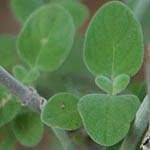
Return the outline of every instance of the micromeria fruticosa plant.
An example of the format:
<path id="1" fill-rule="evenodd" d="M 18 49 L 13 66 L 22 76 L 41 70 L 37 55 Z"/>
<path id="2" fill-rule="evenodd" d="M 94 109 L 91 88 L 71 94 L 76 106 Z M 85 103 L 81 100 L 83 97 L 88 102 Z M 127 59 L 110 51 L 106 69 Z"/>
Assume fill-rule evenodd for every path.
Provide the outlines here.
<path id="1" fill-rule="evenodd" d="M 144 15 L 147 10 L 147 1 L 143 0 L 142 3 L 132 0 L 127 1 L 126 4 L 118 1 L 109 2 L 102 6 L 96 13 L 90 22 L 84 38 L 84 42 L 78 42 L 84 37 L 77 32 L 77 29 L 84 23 L 88 16 L 88 9 L 78 0 L 11 0 L 11 7 L 12 11 L 23 27 L 17 37 L 9 35 L 1 35 L 0 38 L 0 131 L 0 150 L 12 150 L 17 140 L 22 146 L 32 147 L 38 144 L 42 137 L 44 124 L 52 129 L 58 138 L 62 145 L 64 150 L 74 150 L 78 148 L 70 138 L 66 131 L 81 130 L 85 129 L 86 133 L 92 140 L 107 150 L 134 150 L 139 149 L 142 138 L 146 130 L 148 123 L 148 97 L 143 100 L 139 99 L 138 94 L 132 94 L 130 78 L 138 72 L 143 62 L 144 54 L 144 42 L 149 40 L 143 36 L 142 29 L 145 34 L 145 26 L 141 23 Z M 41 93 L 48 87 L 51 96 L 48 101 L 37 93 L 36 87 Z M 90 85 L 94 83 L 96 85 L 91 88 Z M 82 56 L 81 49 L 84 51 Z M 5 70 L 6 68 L 12 75 Z M 47 85 L 43 86 L 42 82 Z M 20 56 L 18 59 L 17 54 Z"/>

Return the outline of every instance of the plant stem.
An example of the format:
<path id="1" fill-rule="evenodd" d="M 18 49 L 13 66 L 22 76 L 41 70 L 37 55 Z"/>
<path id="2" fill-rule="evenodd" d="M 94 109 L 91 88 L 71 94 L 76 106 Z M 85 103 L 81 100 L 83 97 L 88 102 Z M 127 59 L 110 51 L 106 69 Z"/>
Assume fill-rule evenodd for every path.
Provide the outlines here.
<path id="1" fill-rule="evenodd" d="M 7 89 L 14 95 L 18 98 L 19 101 L 22 105 L 27 106 L 34 111 L 40 112 L 40 104 L 41 98 L 38 93 L 37 93 L 35 89 L 28 87 L 25 86 L 17 80 L 11 75 L 1 66 L 0 67 L 0 84 L 4 86 Z"/>
<path id="2" fill-rule="evenodd" d="M 143 136 L 143 135 L 146 130 L 147 129 L 149 120 L 148 115 L 149 111 L 148 110 L 148 97 L 146 97 L 142 103 L 136 115 L 136 118 L 132 127 L 131 128 L 130 132 L 128 134 L 125 138 L 120 148 L 120 150 L 136 150 L 136 148 L 141 140 Z"/>
<path id="3" fill-rule="evenodd" d="M 65 131 L 64 133 L 64 130 L 56 128 L 52 128 L 53 131 L 61 143 L 64 149 L 67 150 L 74 150 L 73 144 L 72 143 L 70 139 L 69 138 L 69 137 Z"/>
<path id="4" fill-rule="evenodd" d="M 6 89 L 10 91 L 13 95 L 17 97 L 19 102 L 24 106 L 26 106 L 30 108 L 30 109 L 34 111 L 41 112 L 42 107 L 46 104 L 45 103 L 46 100 L 38 94 L 34 88 L 28 87 L 27 87 L 21 83 L 17 80 L 11 75 L 1 66 L 0 67 L 0 85 L 4 86 Z M 63 145 L 64 149 L 65 150 L 73 150 L 73 145 L 69 137 L 65 131 L 64 130 L 52 128 L 52 129 L 58 138 L 61 144 Z"/>
<path id="5" fill-rule="evenodd" d="M 135 15 L 140 22 L 143 17 L 143 15 L 146 9 L 149 9 L 150 5 L 150 0 L 130 0 L 126 1 L 126 3 L 128 6 L 129 7 L 132 9 Z"/>

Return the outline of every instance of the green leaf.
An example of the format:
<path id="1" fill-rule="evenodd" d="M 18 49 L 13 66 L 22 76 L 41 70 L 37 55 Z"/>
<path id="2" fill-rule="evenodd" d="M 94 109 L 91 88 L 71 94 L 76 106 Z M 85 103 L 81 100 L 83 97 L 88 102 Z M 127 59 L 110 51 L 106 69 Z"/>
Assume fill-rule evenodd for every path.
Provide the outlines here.
<path id="1" fill-rule="evenodd" d="M 56 2 L 64 7 L 69 11 L 72 16 L 74 20 L 74 22 L 77 28 L 81 26 L 84 23 L 88 16 L 89 12 L 87 8 L 82 4 L 79 1 L 75 0 L 43 0 L 12 0 L 11 3 L 11 7 L 13 12 L 16 16 L 19 21 L 23 23 L 27 20 L 27 19 L 35 10 L 40 8 L 42 6 L 47 4 L 51 2 Z"/>
<path id="2" fill-rule="evenodd" d="M 67 57 L 72 46 L 74 34 L 74 26 L 72 18 L 68 12 L 63 8 L 55 4 L 51 5 L 47 5 L 42 7 L 31 15 L 25 24 L 22 30 L 19 35 L 17 44 L 18 46 L 19 54 L 23 57 L 26 62 L 32 66 L 32 68 L 37 68 L 41 70 L 46 70 L 53 71 L 57 69 L 64 61 L 66 57 Z"/>
<path id="3" fill-rule="evenodd" d="M 146 82 L 141 80 L 135 80 L 133 81 L 129 84 L 129 85 L 127 90 L 131 93 L 139 97 L 140 101 L 141 100 L 142 102 L 145 97 L 147 93 Z"/>
<path id="4" fill-rule="evenodd" d="M 25 70 L 27 69 L 23 67 L 24 66 L 18 65 L 13 68 L 13 73 L 16 79 L 17 79 L 25 84 L 30 84 L 37 79 L 40 75 L 39 71 L 38 70 L 33 68 L 29 71 Z"/>
<path id="5" fill-rule="evenodd" d="M 40 117 L 37 113 L 29 111 L 25 111 L 27 112 L 23 112 L 18 115 L 13 122 L 12 127 L 13 127 L 13 131 L 16 137 L 21 144 L 25 146 L 29 146 L 29 147 L 37 145 L 40 141 L 43 134 L 43 125 L 40 119 Z"/>
<path id="6" fill-rule="evenodd" d="M 28 72 L 24 79 L 24 83 L 29 84 L 36 80 L 37 80 L 40 75 L 39 71 L 36 69 L 32 69 L 32 70 Z"/>
<path id="7" fill-rule="evenodd" d="M 13 70 L 13 74 L 17 80 L 22 81 L 22 83 L 27 73 L 27 71 L 23 66 L 19 65 L 18 65 L 14 67 Z"/>
<path id="8" fill-rule="evenodd" d="M 129 83 L 130 81 L 130 77 L 129 76 L 125 74 L 122 74 L 118 76 L 114 79 L 113 84 L 113 88 L 112 95 L 115 95 L 119 93 L 125 89 Z"/>
<path id="9" fill-rule="evenodd" d="M 98 86 L 99 87 L 105 91 L 106 92 L 110 94 L 111 95 L 115 95 L 119 93 L 125 89 L 129 83 L 130 79 L 130 77 L 128 75 L 122 74 L 116 77 L 112 80 L 111 81 L 108 77 L 104 76 L 98 76 L 95 81 Z"/>
<path id="10" fill-rule="evenodd" d="M 15 145 L 16 139 L 10 127 L 11 126 L 5 126 L 1 128 L 0 129 L 0 150 L 12 150 L 13 146 Z"/>
<path id="11" fill-rule="evenodd" d="M 93 18 L 88 28 L 85 41 L 85 49 L 84 56 L 85 62 L 89 70 L 93 73 L 97 75 L 104 75 L 113 78 L 121 74 L 134 75 L 138 70 L 141 66 L 143 59 L 143 55 L 144 51 L 143 50 L 142 33 L 141 28 L 138 22 L 133 15 L 130 9 L 126 7 L 123 3 L 119 2 L 109 2 L 100 9 Z"/>
<path id="12" fill-rule="evenodd" d="M 71 0 L 67 1 L 69 0 L 65 0 L 58 3 L 65 7 L 66 8 L 72 16 L 76 27 L 78 28 L 79 27 L 83 24 L 88 17 L 89 13 L 88 9 L 82 4 L 80 2 L 73 0 L 75 1 L 69 1 Z"/>
<path id="13" fill-rule="evenodd" d="M 42 112 L 41 117 L 42 121 L 47 125 L 51 127 L 57 128 L 61 128 L 67 130 L 74 130 L 81 127 L 82 126 L 82 122 L 78 112 L 77 109 L 77 107 L 78 99 L 72 95 L 68 93 L 59 93 L 61 94 L 57 94 L 51 98 L 50 99 L 44 108 Z"/>
<path id="14" fill-rule="evenodd" d="M 108 77 L 104 76 L 100 76 L 96 77 L 95 81 L 98 87 L 105 91 L 106 92 L 110 94 L 111 92 L 112 94 L 112 82 Z"/>
<path id="15" fill-rule="evenodd" d="M 138 99 L 136 96 L 128 95 L 116 96 L 112 96 L 101 94 L 89 94 L 91 95 L 84 96 L 80 101 L 78 105 L 78 109 L 82 119 L 84 125 L 87 132 L 92 139 L 96 142 L 102 145 L 106 146 L 110 146 L 115 144 L 125 137 L 129 130 L 131 121 L 134 119 L 136 112 L 140 104 Z"/>
<path id="16" fill-rule="evenodd" d="M 18 62 L 17 52 L 16 54 L 16 38 L 14 36 L 8 35 L 0 35 L 0 65 L 1 65 L 5 68 L 9 70 L 13 68 L 12 67 Z"/>
<path id="17" fill-rule="evenodd" d="M 46 4 L 41 0 L 11 0 L 11 8 L 13 12 L 17 18 L 21 23 L 24 23 L 32 12 L 37 9 L 39 8 L 44 4 Z"/>
<path id="18" fill-rule="evenodd" d="M 1 87 L 0 88 L 0 127 L 4 126 L 4 125 L 13 120 L 19 111 L 20 109 L 20 104 L 16 101 L 15 97 L 11 95 L 8 91 Z"/>

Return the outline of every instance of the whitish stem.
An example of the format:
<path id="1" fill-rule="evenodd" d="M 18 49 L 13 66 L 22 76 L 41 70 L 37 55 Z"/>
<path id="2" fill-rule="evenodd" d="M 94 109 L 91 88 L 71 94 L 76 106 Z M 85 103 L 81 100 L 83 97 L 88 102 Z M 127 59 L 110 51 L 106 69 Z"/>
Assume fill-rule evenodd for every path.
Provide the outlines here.
<path id="1" fill-rule="evenodd" d="M 143 136 L 143 135 L 145 132 L 148 126 L 149 119 L 148 118 L 148 112 L 149 114 L 148 107 L 148 97 L 146 97 L 140 107 L 136 115 L 136 116 L 133 126 L 132 126 L 130 131 L 128 135 L 125 138 L 120 148 L 120 150 L 136 150 L 137 147 Z"/>
<path id="2" fill-rule="evenodd" d="M 4 86 L 7 90 L 8 90 L 15 96 L 16 96 L 21 104 L 28 107 L 32 110 L 34 111 L 41 112 L 41 110 L 44 106 L 46 104 L 46 100 L 38 94 L 34 88 L 28 87 L 27 87 L 21 83 L 17 80 L 10 74 L 1 66 L 0 67 L 0 85 Z M 64 130 L 52 128 L 52 129 L 58 138 L 64 149 L 65 150 L 73 150 L 73 146 L 72 142 L 67 134 Z"/>
<path id="3" fill-rule="evenodd" d="M 34 88 L 24 86 L 24 85 L 17 80 L 11 75 L 1 66 L 0 67 L 0 84 L 10 91 L 12 94 L 16 96 L 21 104 L 26 106 L 33 110 L 34 111 L 38 111 L 39 113 L 40 109 L 41 97 L 36 91 Z"/>

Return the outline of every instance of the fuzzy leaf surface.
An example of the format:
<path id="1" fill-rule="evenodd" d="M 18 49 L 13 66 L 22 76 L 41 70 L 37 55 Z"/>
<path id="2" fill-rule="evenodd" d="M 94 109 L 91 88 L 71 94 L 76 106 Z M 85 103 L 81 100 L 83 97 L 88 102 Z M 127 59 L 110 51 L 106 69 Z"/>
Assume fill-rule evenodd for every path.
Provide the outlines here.
<path id="1" fill-rule="evenodd" d="M 33 13 L 26 22 L 22 30 L 19 35 L 17 42 L 18 48 L 19 53 L 30 66 L 37 68 L 41 70 L 45 70 L 52 71 L 56 70 L 64 61 L 65 59 L 68 55 L 72 46 L 74 36 L 74 32 L 75 30 L 73 21 L 71 15 L 62 7 L 56 4 L 51 4 L 53 5 L 46 5 L 42 7 Z"/>
<path id="2" fill-rule="evenodd" d="M 47 125 L 55 128 L 59 128 L 67 130 L 74 130 L 81 127 L 82 126 L 82 122 L 79 114 L 77 108 L 78 99 L 71 94 L 67 93 L 59 93 L 61 94 L 57 94 L 51 98 L 50 99 L 44 108 L 42 112 L 41 117 L 42 121 Z"/>
<path id="3" fill-rule="evenodd" d="M 80 101 L 78 105 L 78 109 L 82 119 L 85 128 L 90 137 L 96 142 L 102 145 L 106 146 L 110 146 L 115 144 L 122 140 L 126 135 L 128 132 L 130 125 L 131 122 L 134 118 L 137 110 L 140 104 L 139 99 L 135 96 L 129 95 L 115 96 L 111 96 L 103 94 L 89 94 L 91 95 L 84 96 Z"/>
<path id="4" fill-rule="evenodd" d="M 84 52 L 84 56 L 85 62 L 89 70 L 94 74 L 99 75 L 103 75 L 107 76 L 111 78 L 121 74 L 126 74 L 132 76 L 138 71 L 141 66 L 143 59 L 143 41 L 141 28 L 139 23 L 136 19 L 132 13 L 130 9 L 120 2 L 109 2 L 99 9 L 95 16 L 93 18 L 88 28 L 86 35 Z"/>

